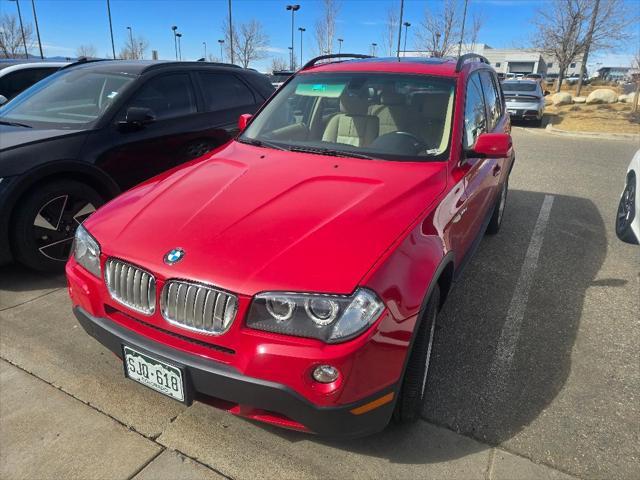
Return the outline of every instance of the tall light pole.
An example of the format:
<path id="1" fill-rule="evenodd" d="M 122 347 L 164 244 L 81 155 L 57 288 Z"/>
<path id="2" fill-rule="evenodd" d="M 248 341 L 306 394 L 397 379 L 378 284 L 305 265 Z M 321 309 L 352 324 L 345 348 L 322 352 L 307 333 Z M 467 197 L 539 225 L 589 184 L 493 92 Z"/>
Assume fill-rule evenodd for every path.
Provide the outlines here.
<path id="1" fill-rule="evenodd" d="M 461 32 L 458 49 L 458 57 L 460 57 L 464 35 L 465 26 L 467 9 L 468 4 L 468 0 L 465 0 L 464 6 L 463 17 L 462 23 Z"/>
<path id="2" fill-rule="evenodd" d="M 298 29 L 300 32 L 300 63 L 301 67 L 303 63 L 303 34 L 306 30 L 306 28 L 300 27 Z"/>
<path id="3" fill-rule="evenodd" d="M 300 4 L 294 4 L 292 5 L 287 5 L 286 8 L 287 11 L 291 11 L 292 16 L 291 17 L 291 47 L 290 66 L 290 70 L 293 71 L 294 69 L 295 58 L 294 47 L 294 15 L 296 11 L 300 9 Z"/>
<path id="4" fill-rule="evenodd" d="M 139 42 L 140 59 L 144 60 L 143 43 L 144 42 Z"/>
<path id="5" fill-rule="evenodd" d="M 133 37 L 132 29 L 129 25 L 125 28 L 129 31 L 131 50 L 131 58 L 133 59 L 137 59 L 137 52 L 134 50 L 138 50 L 135 47 Z"/>
<path id="6" fill-rule="evenodd" d="M 220 61 L 223 62 L 224 62 L 223 45 L 225 42 L 225 40 L 223 39 L 219 39 L 218 42 L 220 46 L 220 55 L 221 53 Z"/>
<path id="7" fill-rule="evenodd" d="M 341 52 L 342 44 L 344 40 L 345 39 L 339 38 L 337 40 L 339 43 L 339 50 L 338 54 L 342 53 Z"/>
<path id="8" fill-rule="evenodd" d="M 206 62 L 207 52 L 207 46 L 206 42 L 201 42 L 203 43 L 204 51 L 204 56 Z"/>
<path id="9" fill-rule="evenodd" d="M 41 41 L 37 16 L 34 0 L 31 0 L 33 13 L 34 17 L 34 20 L 36 28 L 37 37 L 40 55 L 41 59 L 44 59 Z"/>
<path id="10" fill-rule="evenodd" d="M 110 6 L 110 0 L 107 0 L 107 5 L 109 24 L 111 41 L 112 49 L 113 59 L 116 59 L 115 47 L 114 40 L 113 32 L 112 21 Z"/>
<path id="11" fill-rule="evenodd" d="M 179 59 L 180 61 L 182 60 L 181 47 L 181 41 L 182 33 L 176 33 L 178 44 Z"/>
<path id="12" fill-rule="evenodd" d="M 174 42 L 175 52 L 175 56 L 176 62 L 178 59 L 178 55 L 177 36 L 177 29 L 178 27 L 174 25 L 174 26 L 171 27 L 172 32 L 173 30 Z"/>
<path id="13" fill-rule="evenodd" d="M 25 58 L 29 59 L 28 58 L 28 53 L 25 34 L 22 21 L 21 12 L 19 4 L 19 0 L 10 0 L 16 2 L 19 19 L 20 26 L 23 42 L 25 53 Z"/>
<path id="14" fill-rule="evenodd" d="M 400 55 L 400 49 L 402 32 L 403 20 L 403 12 L 404 0 L 401 0 L 400 7 L 399 27 L 399 31 L 397 49 L 397 57 L 399 61 Z"/>
<path id="15" fill-rule="evenodd" d="M 376 54 L 377 43 L 373 42 L 375 43 L 371 43 L 372 50 L 372 54 L 375 58 Z"/>
<path id="16" fill-rule="evenodd" d="M 436 35 L 436 43 L 435 48 L 436 46 L 436 52 L 433 52 L 432 50 L 432 56 L 444 56 L 439 53 L 440 43 L 441 34 L 440 32 L 436 32 L 435 37 Z"/>
<path id="17" fill-rule="evenodd" d="M 228 0 L 228 6 L 229 28 L 229 35 L 230 63 L 234 65 L 234 56 L 233 35 L 232 12 L 231 0 Z"/>
<path id="18" fill-rule="evenodd" d="M 405 36 L 404 41 L 403 56 L 406 56 L 406 49 L 408 34 L 408 27 L 412 26 L 410 22 L 404 22 L 403 24 L 405 27 Z"/>

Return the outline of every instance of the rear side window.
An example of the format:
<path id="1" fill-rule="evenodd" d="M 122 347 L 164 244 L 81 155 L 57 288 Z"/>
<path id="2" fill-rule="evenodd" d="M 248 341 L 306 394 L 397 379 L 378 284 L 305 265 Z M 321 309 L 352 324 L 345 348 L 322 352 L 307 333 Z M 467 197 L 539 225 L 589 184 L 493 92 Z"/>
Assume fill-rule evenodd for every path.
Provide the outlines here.
<path id="1" fill-rule="evenodd" d="M 204 96 L 206 111 L 211 112 L 252 105 L 256 103 L 255 97 L 250 89 L 238 78 L 235 75 L 226 73 L 202 73 L 198 73 Z"/>
<path id="2" fill-rule="evenodd" d="M 487 71 L 481 71 L 479 75 L 480 75 L 486 103 L 488 115 L 488 129 L 491 130 L 496 126 L 502 113 L 501 102 L 500 98 L 491 74 Z"/>
<path id="3" fill-rule="evenodd" d="M 473 74 L 469 79 L 467 86 L 465 106 L 464 127 L 464 144 L 465 148 L 470 148 L 474 145 L 477 138 L 480 134 L 486 132 L 486 112 L 480 80 L 478 74 Z"/>
<path id="4" fill-rule="evenodd" d="M 148 108 L 153 112 L 157 120 L 161 120 L 184 116 L 193 113 L 197 111 L 194 94 L 191 82 L 188 74 L 182 73 L 177 73 L 156 77 L 147 82 L 134 96 L 128 106 Z"/>
<path id="5" fill-rule="evenodd" d="M 39 81 L 57 71 L 58 67 L 53 68 L 34 68 L 19 70 L 8 74 L 0 79 L 0 93 L 9 99 L 13 98 L 15 96 Z"/>

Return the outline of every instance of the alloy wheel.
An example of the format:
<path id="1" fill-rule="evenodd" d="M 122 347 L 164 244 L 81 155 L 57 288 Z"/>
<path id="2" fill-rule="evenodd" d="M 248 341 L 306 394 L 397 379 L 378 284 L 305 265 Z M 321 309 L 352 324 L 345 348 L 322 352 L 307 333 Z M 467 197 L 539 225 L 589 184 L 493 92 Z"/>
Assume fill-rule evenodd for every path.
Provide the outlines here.
<path id="1" fill-rule="evenodd" d="M 617 231 L 621 233 L 628 229 L 635 215 L 635 179 L 631 177 L 628 181 L 619 204 L 617 218 Z"/>
<path id="2" fill-rule="evenodd" d="M 436 322 L 434 318 L 430 326 L 428 343 L 423 377 L 421 389 L 421 398 L 424 398 L 424 396 L 428 374 L 431 354 L 434 337 Z"/>
<path id="3" fill-rule="evenodd" d="M 63 262 L 67 260 L 69 255 L 76 228 L 92 213 L 96 210 L 95 206 L 84 198 L 74 195 L 67 194 L 58 196 L 50 200 L 42 206 L 36 215 L 33 222 L 33 237 L 40 253 L 49 259 Z"/>

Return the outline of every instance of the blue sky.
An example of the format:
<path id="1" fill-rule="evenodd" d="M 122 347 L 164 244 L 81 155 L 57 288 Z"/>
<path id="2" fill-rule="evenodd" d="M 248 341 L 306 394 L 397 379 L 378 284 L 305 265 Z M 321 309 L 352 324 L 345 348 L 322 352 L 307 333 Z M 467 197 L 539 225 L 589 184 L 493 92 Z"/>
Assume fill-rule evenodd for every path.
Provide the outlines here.
<path id="1" fill-rule="evenodd" d="M 174 46 L 171 25 L 177 25 L 182 33 L 182 50 L 184 59 L 197 59 L 203 55 L 203 42 L 207 43 L 209 52 L 219 55 L 217 39 L 222 38 L 221 24 L 227 17 L 227 0 L 111 0 L 111 5 L 116 51 L 123 45 L 128 34 L 126 27 L 131 25 L 135 35 L 140 35 L 147 39 L 151 49 L 158 49 L 160 59 L 174 59 Z M 75 56 L 76 48 L 81 44 L 91 44 L 95 46 L 100 57 L 111 52 L 106 5 L 106 0 L 35 0 L 42 40 L 46 56 Z M 485 20 L 478 40 L 497 48 L 504 47 L 525 46 L 534 33 L 530 20 L 538 7 L 545 4 L 545 0 L 469 0 L 470 14 L 477 12 Z M 382 43 L 387 7 L 399 4 L 399 0 L 342 0 L 337 25 L 338 36 L 344 38 L 343 51 L 368 53 L 371 42 Z M 288 1 L 256 0 L 232 0 L 234 21 L 242 22 L 254 19 L 261 21 L 270 40 L 269 55 L 288 58 L 288 47 L 291 41 L 291 15 L 284 9 Z M 306 27 L 302 53 L 306 59 L 317 51 L 313 33 L 315 21 L 320 15 L 321 4 L 320 0 L 294 0 L 302 6 L 296 14 L 296 29 L 300 26 Z M 412 48 L 415 29 L 423 17 L 425 9 L 438 4 L 441 0 L 405 0 L 405 20 L 414 24 L 409 29 L 408 49 Z M 624 61 L 640 41 L 637 33 L 635 39 L 615 53 L 625 55 L 618 61 Z M 32 22 L 31 1 L 21 0 L 21 8 L 24 22 Z M 16 4 L 7 0 L 0 0 L 0 13 L 16 13 Z M 268 58 L 251 66 L 266 71 L 272 60 Z M 640 12 L 640 0 L 628 0 L 630 7 Z M 296 30 L 296 52 L 299 56 L 299 32 Z"/>

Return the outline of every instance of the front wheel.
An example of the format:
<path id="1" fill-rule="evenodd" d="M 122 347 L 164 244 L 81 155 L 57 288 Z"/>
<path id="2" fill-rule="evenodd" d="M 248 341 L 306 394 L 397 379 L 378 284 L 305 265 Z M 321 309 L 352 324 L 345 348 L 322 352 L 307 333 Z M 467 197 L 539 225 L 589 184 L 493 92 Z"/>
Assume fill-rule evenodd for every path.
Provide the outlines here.
<path id="1" fill-rule="evenodd" d="M 627 182 L 619 203 L 616 222 L 616 233 L 619 239 L 628 243 L 638 243 L 640 239 L 636 239 L 635 235 L 631 228 L 631 226 L 636 214 L 635 196 L 636 186 L 636 180 L 635 176 L 632 172 L 628 177 Z"/>
<path id="2" fill-rule="evenodd" d="M 420 416 L 424 400 L 435 331 L 437 312 L 440 299 L 440 292 L 437 284 L 433 290 L 429 299 L 412 348 L 400 390 L 399 397 L 396 403 L 394 414 L 394 419 L 400 423 L 409 423 L 417 420 Z"/>
<path id="3" fill-rule="evenodd" d="M 71 180 L 58 180 L 36 187 L 28 194 L 17 208 L 12 238 L 13 248 L 17 260 L 24 265 L 39 271 L 57 272 L 62 270 L 69 255 L 76 228 L 105 201 L 93 188 L 82 183 Z"/>

